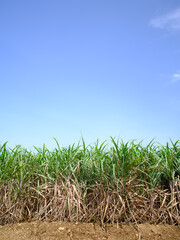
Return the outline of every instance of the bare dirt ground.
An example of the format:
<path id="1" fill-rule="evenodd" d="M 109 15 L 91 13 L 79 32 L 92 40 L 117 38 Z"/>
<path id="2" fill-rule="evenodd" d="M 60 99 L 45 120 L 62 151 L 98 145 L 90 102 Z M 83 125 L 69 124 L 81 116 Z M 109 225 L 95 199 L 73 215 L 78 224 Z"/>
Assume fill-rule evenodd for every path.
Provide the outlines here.
<path id="1" fill-rule="evenodd" d="M 176 226 L 164 225 L 151 225 L 147 224 L 137 225 L 136 227 L 125 225 L 106 225 L 104 231 L 98 224 L 86 223 L 50 222 L 30 222 L 32 223 L 9 224 L 4 226 L 0 226 L 0 240 L 62 240 L 100 240 L 137 240 L 180 240 L 180 228 Z"/>

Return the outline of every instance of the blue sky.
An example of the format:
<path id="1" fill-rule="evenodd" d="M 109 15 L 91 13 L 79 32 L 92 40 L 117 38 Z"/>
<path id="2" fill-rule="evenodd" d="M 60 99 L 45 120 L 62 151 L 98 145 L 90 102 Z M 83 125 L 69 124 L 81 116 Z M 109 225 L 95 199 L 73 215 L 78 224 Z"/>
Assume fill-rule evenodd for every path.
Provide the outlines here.
<path id="1" fill-rule="evenodd" d="M 98 138 L 102 141 L 112 136 L 126 140 L 135 139 L 144 140 L 145 144 L 154 138 L 163 144 L 171 138 L 174 142 L 180 139 L 180 13 L 180 2 L 176 0 L 80 0 L 68 0 L 64 1 L 58 0 L 31 0 L 27 1 L 21 0 L 0 0 L 0 100 L 1 104 L 0 115 L 0 143 L 9 142 L 9 146 L 20 144 L 25 147 L 40 146 L 44 143 L 50 148 L 55 147 L 54 136 L 62 146 L 76 142 L 83 136 L 87 143 L 93 143 Z"/>

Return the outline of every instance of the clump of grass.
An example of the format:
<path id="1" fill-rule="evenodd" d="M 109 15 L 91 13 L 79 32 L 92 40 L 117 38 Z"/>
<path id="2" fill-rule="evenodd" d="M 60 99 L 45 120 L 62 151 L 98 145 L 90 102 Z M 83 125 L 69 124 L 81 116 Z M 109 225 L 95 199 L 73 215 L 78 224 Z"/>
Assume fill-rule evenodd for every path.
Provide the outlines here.
<path id="1" fill-rule="evenodd" d="M 179 141 L 174 143 L 171 141 L 164 146 L 156 143 L 152 140 L 147 146 L 143 146 L 142 142 L 136 143 L 134 140 L 129 142 L 117 141 L 112 137 L 109 148 L 106 141 L 100 144 L 98 140 L 94 145 L 86 146 L 83 137 L 80 143 L 66 147 L 61 147 L 55 138 L 57 147 L 50 152 L 44 144 L 42 148 L 34 147 L 34 151 L 30 151 L 18 145 L 13 149 L 9 149 L 6 142 L 0 148 L 0 224 L 19 222 L 28 220 L 73 221 L 87 221 L 85 222 L 97 221 L 101 223 L 129 222 L 141 223 L 145 222 L 154 223 L 161 223 L 180 224 L 180 150 Z"/>

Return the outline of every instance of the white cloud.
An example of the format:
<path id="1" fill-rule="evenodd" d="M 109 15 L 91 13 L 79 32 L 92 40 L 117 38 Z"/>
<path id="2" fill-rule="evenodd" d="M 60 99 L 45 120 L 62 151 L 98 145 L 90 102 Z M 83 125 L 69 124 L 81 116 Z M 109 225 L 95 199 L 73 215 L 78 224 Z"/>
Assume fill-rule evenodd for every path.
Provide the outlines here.
<path id="1" fill-rule="evenodd" d="M 179 30 L 180 30 L 180 8 L 177 9 L 173 11 L 168 13 L 168 14 L 155 18 L 154 18 L 150 21 L 150 25 L 156 28 L 166 29 Z"/>
<path id="2" fill-rule="evenodd" d="M 172 82 L 175 82 L 180 81 L 180 73 L 176 73 L 172 75 Z"/>

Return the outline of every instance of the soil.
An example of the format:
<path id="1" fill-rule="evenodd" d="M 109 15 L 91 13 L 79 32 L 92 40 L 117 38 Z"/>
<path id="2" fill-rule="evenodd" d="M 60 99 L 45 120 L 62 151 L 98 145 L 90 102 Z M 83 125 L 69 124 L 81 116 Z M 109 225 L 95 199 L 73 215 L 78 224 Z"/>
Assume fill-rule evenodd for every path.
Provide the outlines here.
<path id="1" fill-rule="evenodd" d="M 100 240 L 161 240 L 180 240 L 180 229 L 178 226 L 164 225 L 157 225 L 143 224 L 134 226 L 126 225 L 106 225 L 103 230 L 98 224 L 88 223 L 80 223 L 58 222 L 33 222 L 27 223 L 12 224 L 9 224 L 4 226 L 0 226 L 0 240 L 62 240 Z"/>

